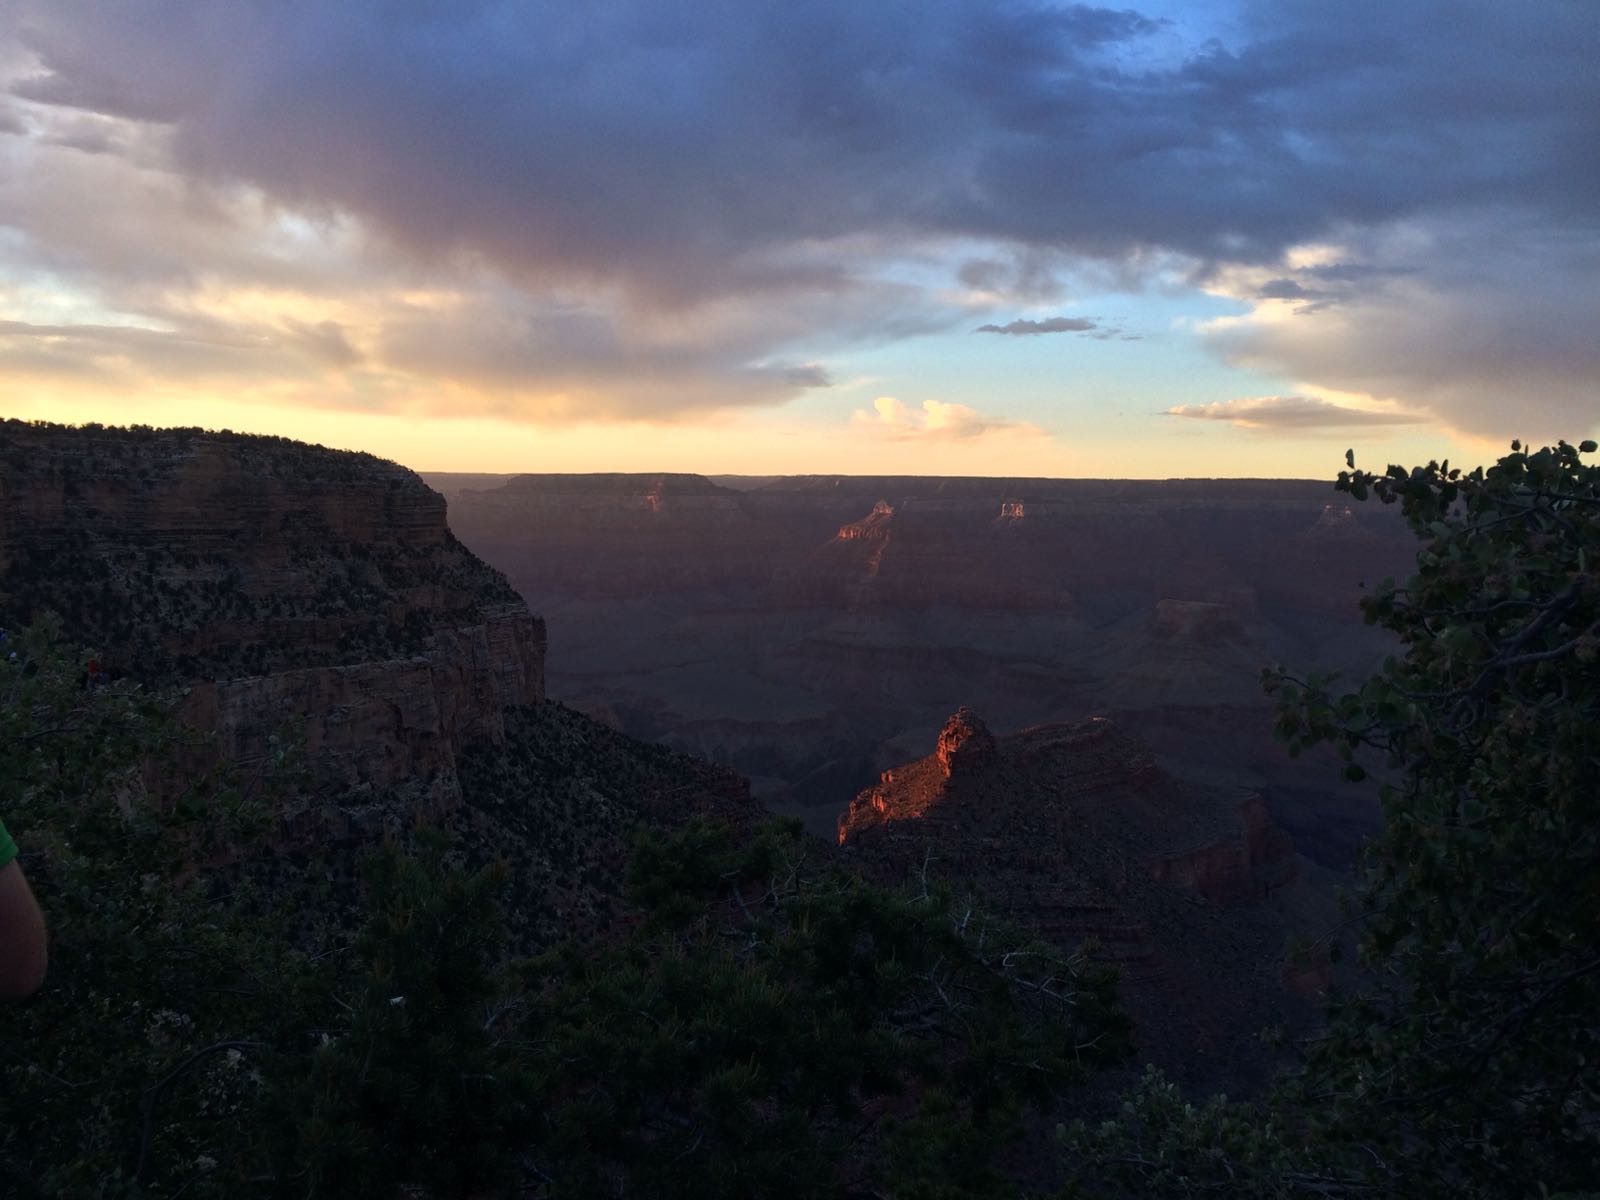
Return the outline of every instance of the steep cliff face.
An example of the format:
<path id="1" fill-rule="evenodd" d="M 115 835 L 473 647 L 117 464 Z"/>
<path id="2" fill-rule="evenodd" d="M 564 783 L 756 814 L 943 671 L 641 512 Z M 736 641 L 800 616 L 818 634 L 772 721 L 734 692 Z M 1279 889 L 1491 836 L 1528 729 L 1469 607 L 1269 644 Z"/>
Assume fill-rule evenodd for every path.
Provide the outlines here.
<path id="1" fill-rule="evenodd" d="M 1104 719 L 1038 726 L 1009 736 L 991 737 L 976 714 L 964 709 L 947 721 L 935 754 L 885 771 L 877 785 L 859 794 L 839 822 L 839 840 L 847 854 L 889 878 L 923 870 L 975 884 L 1000 907 L 1067 949 L 1093 938 L 1101 957 L 1122 969 L 1125 1000 L 1141 1024 L 1142 1054 L 1200 1085 L 1237 1089 L 1261 1082 L 1270 1062 L 1254 1035 L 1267 1024 L 1306 1019 L 1303 1002 L 1286 988 L 1286 937 L 1297 927 L 1298 861 L 1291 840 L 1272 823 L 1260 796 L 1234 789 L 1191 785 L 1164 772 L 1147 746 Z"/>
<path id="2" fill-rule="evenodd" d="M 935 756 L 946 777 L 979 773 L 991 765 L 996 756 L 996 742 L 986 724 L 970 708 L 961 707 L 949 720 L 941 731 L 936 744 Z"/>
<path id="3" fill-rule="evenodd" d="M 468 744 L 503 740 L 505 709 L 543 699 L 544 629 L 503 577 L 467 552 L 448 529 L 444 500 L 412 473 L 384 460 L 276 439 L 180 430 L 73 429 L 6 421 L 0 428 L 0 611 L 5 622 L 25 622 L 46 609 L 61 613 L 67 636 L 94 649 L 109 672 L 156 685 L 184 684 L 191 688 L 185 714 L 197 727 L 217 731 L 224 753 L 249 765 L 291 721 L 303 721 L 311 768 L 318 781 L 348 796 L 403 786 L 443 808 L 460 801 L 455 759 Z"/>

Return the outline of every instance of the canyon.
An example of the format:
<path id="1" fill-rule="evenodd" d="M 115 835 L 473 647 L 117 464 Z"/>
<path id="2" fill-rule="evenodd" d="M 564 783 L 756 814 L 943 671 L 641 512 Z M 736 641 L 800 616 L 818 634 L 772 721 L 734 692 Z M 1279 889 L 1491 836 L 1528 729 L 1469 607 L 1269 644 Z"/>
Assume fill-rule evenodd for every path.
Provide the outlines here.
<path id="1" fill-rule="evenodd" d="M 445 823 L 470 860 L 505 862 L 512 943 L 528 948 L 622 923 L 627 836 L 638 825 L 670 828 L 701 812 L 744 826 L 768 810 L 796 817 L 830 844 L 817 852 L 887 880 L 971 888 L 1067 951 L 1089 938 L 1121 972 L 1142 1055 L 1197 1089 L 1255 1089 L 1272 1066 L 1255 1035 L 1264 1024 L 1308 1027 L 1327 964 L 1288 961 L 1285 944 L 1333 922 L 1332 892 L 1376 814 L 1329 772 L 1290 766 L 1271 738 L 1272 711 L 1257 682 L 1266 661 L 1360 671 L 1385 649 L 1356 611 L 1362 582 L 1405 571 L 1412 545 L 1392 513 L 1347 508 L 1323 485 L 1290 481 L 1090 481 L 815 477 L 753 481 L 682 475 L 437 477 L 444 495 L 395 463 L 286 441 L 204 431 L 72 429 L 7 422 L 0 429 L 0 613 L 10 625 L 57 613 L 64 636 L 95 655 L 102 676 L 180 692 L 182 718 L 209 737 L 215 759 L 255 773 L 292 750 L 311 785 L 275 817 L 274 848 L 290 856 L 332 847 L 346 870 L 362 846 L 420 819 Z"/>
<path id="2" fill-rule="evenodd" d="M 815 476 L 756 480 L 674 474 L 489 476 L 427 475 L 448 497 L 451 529 L 501 572 L 554 631 L 546 670 L 550 694 L 628 733 L 732 766 L 770 808 L 800 817 L 819 836 L 832 837 L 838 813 L 885 769 L 928 753 L 944 718 L 969 704 L 998 731 L 1104 715 L 1149 743 L 1162 762 L 1187 779 L 1253 790 L 1306 856 L 1339 873 L 1377 820 L 1372 804 L 1325 772 L 1290 763 L 1272 738 L 1272 709 L 1258 682 L 1266 663 L 1365 675 L 1393 648 L 1358 612 L 1363 586 L 1409 573 L 1416 546 L 1393 510 L 1351 504 L 1324 482 L 1287 480 L 1074 480 Z"/>
<path id="3" fill-rule="evenodd" d="M 1326 483 L 1264 480 L 1103 481 L 810 477 L 751 480 L 664 474 L 439 478 L 455 533 L 505 575 L 551 626 L 550 693 L 618 729 L 735 768 L 765 807 L 797 817 L 859 867 L 888 882 L 967 887 L 1067 951 L 1090 938 L 1096 957 L 1118 967 L 1123 1001 L 1137 1022 L 1140 1062 L 1154 1062 L 1196 1092 L 1255 1093 L 1280 1062 L 1258 1035 L 1266 1027 L 1309 1033 L 1332 973 L 1325 959 L 1290 955 L 1339 923 L 1336 895 L 1379 816 L 1369 791 L 1344 783 L 1330 758 L 1292 762 L 1273 736 L 1274 709 L 1259 680 L 1268 663 L 1364 676 L 1392 647 L 1362 620 L 1359 601 L 1368 585 L 1410 573 L 1416 545 L 1395 511 L 1349 504 Z"/>

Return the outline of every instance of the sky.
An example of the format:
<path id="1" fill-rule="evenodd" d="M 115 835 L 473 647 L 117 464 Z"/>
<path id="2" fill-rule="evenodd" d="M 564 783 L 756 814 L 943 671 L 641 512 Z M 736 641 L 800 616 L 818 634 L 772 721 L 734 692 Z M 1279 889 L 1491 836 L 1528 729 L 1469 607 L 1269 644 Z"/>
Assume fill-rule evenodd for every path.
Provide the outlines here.
<path id="1" fill-rule="evenodd" d="M 0 7 L 0 414 L 40 420 L 233 428 L 370 451 L 420 470 L 1331 477 L 1352 447 L 1360 464 L 1492 461 L 1511 441 L 1578 440 L 1600 429 L 1600 19 L 1594 0 L 1255 0 L 1145 3 L 1132 8 L 974 0 L 566 0 L 6 0 Z"/>

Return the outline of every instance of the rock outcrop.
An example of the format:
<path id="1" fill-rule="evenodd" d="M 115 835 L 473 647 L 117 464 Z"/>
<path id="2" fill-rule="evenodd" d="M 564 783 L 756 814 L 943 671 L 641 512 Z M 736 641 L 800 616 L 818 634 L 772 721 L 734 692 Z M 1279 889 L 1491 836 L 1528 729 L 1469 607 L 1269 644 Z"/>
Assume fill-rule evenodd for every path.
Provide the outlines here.
<path id="1" fill-rule="evenodd" d="M 1305 980 L 1285 967 L 1299 863 L 1290 839 L 1271 822 L 1261 796 L 1234 788 L 1202 787 L 1173 778 L 1159 766 L 1148 747 L 1104 718 L 1040 726 L 993 738 L 976 715 L 964 708 L 948 721 L 935 754 L 884 771 L 878 784 L 859 793 L 839 822 L 839 841 L 846 854 L 891 880 L 922 869 L 974 885 L 1000 909 L 1068 950 L 1092 938 L 1102 959 L 1121 968 L 1125 1001 L 1140 1023 L 1143 1055 L 1201 1085 L 1243 1089 L 1262 1081 L 1271 1065 L 1254 1036 L 1266 1024 L 1307 1019 L 1304 1003 L 1283 984 Z"/>
<path id="2" fill-rule="evenodd" d="M 981 719 L 969 708 L 962 706 L 945 724 L 938 737 L 935 755 L 946 777 L 978 773 L 994 761 L 995 755 L 995 739 Z"/>
<path id="3" fill-rule="evenodd" d="M 867 517 L 841 526 L 836 535 L 837 539 L 843 541 L 883 541 L 889 537 L 893 526 L 894 508 L 889 502 L 881 500 L 875 503 L 871 512 Z"/>
<path id="4" fill-rule="evenodd" d="M 503 577 L 467 552 L 447 527 L 445 501 L 408 470 L 371 456 L 331 451 L 282 439 L 185 430 L 66 428 L 9 421 L 0 426 L 0 609 L 6 623 L 24 623 L 46 609 L 60 612 L 66 637 L 93 648 L 112 675 L 190 688 L 184 714 L 195 726 L 217 733 L 222 753 L 248 766 L 267 755 L 274 736 L 301 722 L 314 778 L 347 798 L 403 787 L 438 809 L 460 801 L 455 760 L 468 745 L 504 739 L 504 710 L 543 699 L 544 629 Z"/>

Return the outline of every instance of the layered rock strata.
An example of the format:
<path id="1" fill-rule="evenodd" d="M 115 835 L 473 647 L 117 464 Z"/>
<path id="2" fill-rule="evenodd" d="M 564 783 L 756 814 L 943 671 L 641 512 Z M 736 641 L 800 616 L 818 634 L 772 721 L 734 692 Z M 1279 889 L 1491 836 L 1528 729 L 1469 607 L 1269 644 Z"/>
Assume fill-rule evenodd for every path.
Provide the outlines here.
<path id="1" fill-rule="evenodd" d="M 383 460 L 278 439 L 182 430 L 67 428 L 9 421 L 0 426 L 0 614 L 19 625 L 50 609 L 60 613 L 67 638 L 92 649 L 112 675 L 191 690 L 183 713 L 196 727 L 217 733 L 222 753 L 248 766 L 268 755 L 274 737 L 303 727 L 309 766 L 318 783 L 347 797 L 405 787 L 435 807 L 450 808 L 461 798 L 455 760 L 467 745 L 504 739 L 504 711 L 543 699 L 544 629 L 509 584 L 460 545 L 447 525 L 445 502 L 410 471 Z"/>
<path id="2" fill-rule="evenodd" d="M 1331 508 L 1327 482 L 1254 480 L 1143 481 L 816 476 L 744 481 L 676 475 L 435 476 L 451 493 L 451 527 L 476 551 L 503 570 L 555 632 L 549 666 L 550 694 L 616 721 L 622 730 L 728 763 L 756 780 L 758 794 L 829 837 L 840 806 L 888 765 L 928 752 L 940 723 L 958 704 L 971 703 L 999 729 L 1086 712 L 1114 713 L 1123 727 L 1155 740 L 1164 758 L 1266 793 L 1278 819 L 1293 822 L 1299 845 L 1332 866 L 1349 859 L 1343 827 L 1350 804 L 1334 781 L 1316 793 L 1294 782 L 1273 738 L 1271 703 L 1259 686 L 1261 666 L 1274 661 L 1357 676 L 1383 656 L 1388 635 L 1361 623 L 1358 583 L 1403 574 L 1416 548 L 1398 513 L 1379 505 Z"/>

